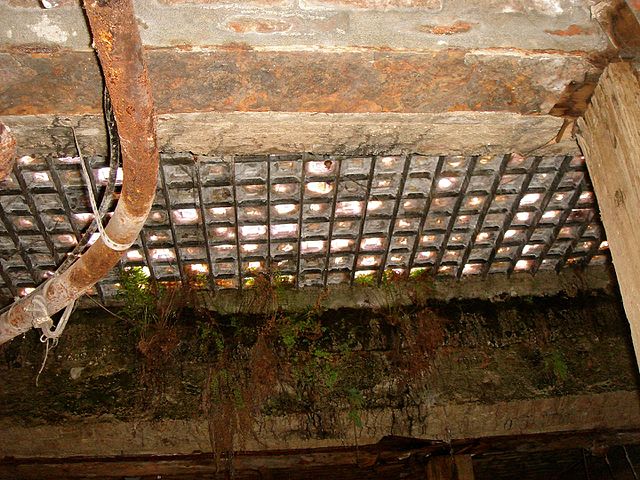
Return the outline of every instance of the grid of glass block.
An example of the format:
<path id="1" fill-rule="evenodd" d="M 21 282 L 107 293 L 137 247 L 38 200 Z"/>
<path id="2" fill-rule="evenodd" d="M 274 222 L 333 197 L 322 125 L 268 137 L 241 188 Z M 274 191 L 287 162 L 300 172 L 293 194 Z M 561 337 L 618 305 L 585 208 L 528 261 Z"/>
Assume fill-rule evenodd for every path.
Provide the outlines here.
<path id="1" fill-rule="evenodd" d="M 308 154 L 243 157 L 206 157 L 183 154 L 162 156 L 157 193 L 151 213 L 137 242 L 125 255 L 119 267 L 144 266 L 155 281 L 185 281 L 190 274 L 204 274 L 211 289 L 232 289 L 249 287 L 258 273 L 275 272 L 298 287 L 351 283 L 361 275 L 380 281 L 385 271 L 392 270 L 399 274 L 415 272 L 454 276 L 559 269 L 566 265 L 590 265 L 608 262 L 608 250 L 583 158 L 567 156 L 525 157 L 514 155 L 460 157 L 415 155 L 351 157 L 317 156 Z M 11 177 L 0 186 L 0 296 L 7 300 L 25 293 L 51 275 L 76 244 L 92 219 L 78 157 L 46 158 L 21 157 Z M 84 158 L 95 175 L 91 187 L 100 195 L 108 178 L 108 167 L 102 157 Z M 93 291 L 106 302 L 117 293 L 118 269 L 114 269 Z"/>

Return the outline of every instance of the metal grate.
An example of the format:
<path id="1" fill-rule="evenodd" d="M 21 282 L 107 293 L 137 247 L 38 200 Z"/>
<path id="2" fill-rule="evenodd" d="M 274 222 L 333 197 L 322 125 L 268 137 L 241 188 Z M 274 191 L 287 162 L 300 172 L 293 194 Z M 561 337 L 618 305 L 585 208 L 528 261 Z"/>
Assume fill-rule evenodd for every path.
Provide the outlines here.
<path id="1" fill-rule="evenodd" d="M 273 270 L 298 287 L 349 283 L 363 276 L 380 281 L 384 271 L 462 276 L 562 268 L 566 265 L 590 265 L 608 262 L 607 246 L 595 207 L 595 199 L 582 157 L 523 157 L 515 155 L 462 157 L 401 156 L 339 157 L 304 154 L 245 157 L 200 157 L 163 154 L 157 194 L 152 211 L 137 243 L 128 251 L 121 264 L 147 267 L 150 275 L 158 281 L 184 280 L 191 272 L 205 274 L 212 289 L 229 289 L 249 287 L 257 273 Z M 51 274 L 77 243 L 79 236 L 92 220 L 78 158 L 21 158 L 13 174 L 0 188 L 0 295 L 7 300 L 24 294 Z M 92 188 L 103 190 L 109 174 L 104 158 L 88 158 L 96 180 Z M 117 293 L 117 268 L 92 291 L 107 301 Z"/>

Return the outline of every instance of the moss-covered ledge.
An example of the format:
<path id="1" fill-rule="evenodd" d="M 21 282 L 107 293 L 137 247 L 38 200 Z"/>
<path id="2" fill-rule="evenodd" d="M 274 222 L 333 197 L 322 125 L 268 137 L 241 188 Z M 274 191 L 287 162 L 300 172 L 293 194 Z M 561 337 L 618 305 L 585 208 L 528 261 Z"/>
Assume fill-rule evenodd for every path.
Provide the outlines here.
<path id="1" fill-rule="evenodd" d="M 432 438 L 454 438 L 552 431 L 640 426 L 637 376 L 625 316 L 617 298 L 601 292 L 545 297 L 521 297 L 498 300 L 432 300 L 425 304 L 379 306 L 371 309 L 310 309 L 296 313 L 234 314 L 186 310 L 162 329 L 143 335 L 131 323 L 99 311 L 76 312 L 58 346 L 51 352 L 38 386 L 34 385 L 44 350 L 34 332 L 1 348 L 0 442 L 6 455 L 29 456 L 42 454 L 37 445 L 54 442 L 60 455 L 120 453 L 160 453 L 239 449 L 294 448 L 375 442 L 387 434 Z"/>

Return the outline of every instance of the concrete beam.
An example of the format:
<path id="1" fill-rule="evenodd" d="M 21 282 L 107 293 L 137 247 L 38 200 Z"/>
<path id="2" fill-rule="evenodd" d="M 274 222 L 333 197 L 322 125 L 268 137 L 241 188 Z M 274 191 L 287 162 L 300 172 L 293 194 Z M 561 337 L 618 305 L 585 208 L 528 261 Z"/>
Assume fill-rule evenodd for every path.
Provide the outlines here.
<path id="1" fill-rule="evenodd" d="M 229 113 L 207 112 L 209 113 L 165 114 L 158 117 L 158 140 L 162 152 L 190 152 L 203 155 L 284 153 L 309 151 L 320 154 L 341 154 L 348 155 L 418 153 L 431 155 L 450 154 L 470 155 L 475 154 L 501 154 L 508 152 L 547 154 L 579 154 L 577 145 L 570 135 L 570 128 L 565 130 L 566 135 L 558 137 L 564 124 L 561 118 L 545 115 L 522 115 L 513 113 L 471 112 L 408 114 L 386 113 L 325 114 L 274 112 L 233 112 Z M 10 127 L 17 140 L 19 155 L 77 155 L 69 126 L 74 126 L 83 152 L 87 154 L 106 154 L 106 141 L 102 115 L 29 115 L 1 116 L 0 120 Z"/>

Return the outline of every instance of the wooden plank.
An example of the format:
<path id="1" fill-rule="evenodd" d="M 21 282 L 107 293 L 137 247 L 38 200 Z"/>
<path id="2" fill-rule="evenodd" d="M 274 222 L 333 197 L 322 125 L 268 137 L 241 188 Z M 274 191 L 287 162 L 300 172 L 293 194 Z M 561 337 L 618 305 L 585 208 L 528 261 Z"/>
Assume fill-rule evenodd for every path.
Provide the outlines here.
<path id="1" fill-rule="evenodd" d="M 429 461 L 426 468 L 426 476 L 427 480 L 473 480 L 474 478 L 472 459 L 471 455 L 446 455 L 432 457 Z"/>
<path id="2" fill-rule="evenodd" d="M 637 362 L 640 357 L 640 253 L 638 246 L 640 239 L 640 160 L 640 83 L 637 73 L 630 64 L 622 62 L 609 65 L 595 91 L 592 102 L 583 119 L 578 122 L 579 131 L 578 141 L 585 155 L 607 235 L 625 309 L 630 325 Z"/>

